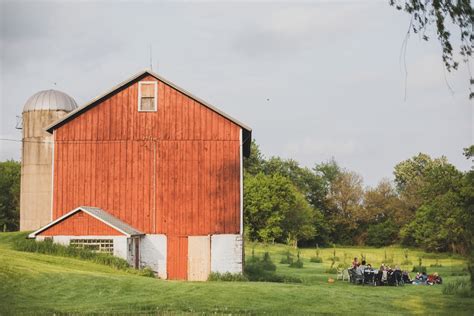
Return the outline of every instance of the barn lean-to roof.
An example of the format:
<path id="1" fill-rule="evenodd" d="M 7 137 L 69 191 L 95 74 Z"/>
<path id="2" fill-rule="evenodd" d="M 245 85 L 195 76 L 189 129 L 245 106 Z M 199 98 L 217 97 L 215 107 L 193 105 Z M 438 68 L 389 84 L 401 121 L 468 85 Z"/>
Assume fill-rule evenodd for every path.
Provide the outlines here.
<path id="1" fill-rule="evenodd" d="M 74 214 L 78 212 L 82 211 L 97 219 L 120 232 L 129 237 L 136 236 L 145 235 L 141 232 L 117 218 L 100 208 L 87 206 L 80 206 L 67 213 L 46 225 L 32 233 L 27 238 L 35 238 L 37 235 L 51 227 L 65 220 Z"/>
<path id="2" fill-rule="evenodd" d="M 244 156 L 248 157 L 250 153 L 251 135 L 252 129 L 238 120 L 225 113 L 212 105 L 203 100 L 157 74 L 152 71 L 147 69 L 140 72 L 115 86 L 111 89 L 74 110 L 45 128 L 45 130 L 51 133 L 56 129 L 98 104 L 105 99 L 118 91 L 127 87 L 133 83 L 148 75 L 150 75 L 194 100 L 232 122 L 242 128 L 243 133 L 242 145 L 243 143 L 243 152 Z"/>

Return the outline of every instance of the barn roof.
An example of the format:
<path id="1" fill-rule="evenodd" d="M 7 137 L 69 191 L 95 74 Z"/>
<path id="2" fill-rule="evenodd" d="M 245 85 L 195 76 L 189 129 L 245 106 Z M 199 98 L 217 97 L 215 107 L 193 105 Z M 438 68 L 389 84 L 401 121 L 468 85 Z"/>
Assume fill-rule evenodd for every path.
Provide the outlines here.
<path id="1" fill-rule="evenodd" d="M 58 218 L 45 226 L 32 233 L 27 237 L 31 238 L 35 238 L 39 234 L 44 231 L 62 221 L 66 219 L 77 212 L 82 211 L 97 219 L 120 232 L 129 237 L 134 236 L 144 235 L 145 234 L 139 231 L 110 214 L 102 209 L 95 207 L 85 206 L 81 206 Z"/>
<path id="2" fill-rule="evenodd" d="M 210 104 L 173 83 L 150 70 L 146 69 L 136 74 L 122 82 L 103 94 L 98 96 L 90 101 L 74 110 L 45 128 L 50 134 L 56 129 L 65 124 L 79 115 L 98 104 L 106 98 L 112 95 L 117 91 L 122 89 L 139 80 L 147 75 L 149 75 L 179 91 L 190 98 L 193 99 L 203 105 L 239 126 L 243 129 L 243 154 L 248 157 L 250 153 L 251 135 L 252 129 L 246 125 Z"/>

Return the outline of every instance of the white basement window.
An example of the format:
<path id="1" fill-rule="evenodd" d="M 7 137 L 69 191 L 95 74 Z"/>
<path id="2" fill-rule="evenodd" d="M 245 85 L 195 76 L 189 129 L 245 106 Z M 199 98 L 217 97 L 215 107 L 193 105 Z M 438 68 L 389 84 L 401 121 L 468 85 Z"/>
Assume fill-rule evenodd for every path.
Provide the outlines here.
<path id="1" fill-rule="evenodd" d="M 139 81 L 138 104 L 138 110 L 142 112 L 150 112 L 157 111 L 157 100 L 158 86 L 156 81 Z"/>
<path id="2" fill-rule="evenodd" d="M 113 239 L 71 239 L 70 242 L 70 246 L 76 248 L 81 248 L 90 250 L 94 252 L 99 252 L 113 254 Z"/>

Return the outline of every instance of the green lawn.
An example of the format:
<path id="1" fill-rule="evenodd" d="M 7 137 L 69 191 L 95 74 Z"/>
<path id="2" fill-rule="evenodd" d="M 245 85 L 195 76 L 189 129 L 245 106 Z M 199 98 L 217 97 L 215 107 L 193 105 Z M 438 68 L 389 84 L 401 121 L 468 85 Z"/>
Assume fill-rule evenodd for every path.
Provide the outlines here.
<path id="1" fill-rule="evenodd" d="M 281 245 L 264 248 L 258 244 L 254 250 L 257 255 L 268 250 L 277 266 L 277 273 L 301 277 L 303 284 L 288 284 L 241 282 L 191 282 L 165 281 L 136 275 L 115 270 L 109 267 L 75 259 L 15 251 L 11 249 L 11 241 L 24 235 L 17 233 L 0 233 L 0 314 L 57 313 L 128 313 L 183 312 L 198 313 L 295 314 L 328 313 L 384 314 L 424 313 L 457 314 L 473 315 L 474 311 L 474 299 L 443 295 L 440 286 L 366 287 L 351 285 L 341 281 L 331 284 L 326 281 L 331 275 L 323 273 L 330 263 L 327 259 L 332 253 L 333 249 L 321 249 L 321 255 L 325 261 L 321 264 L 310 263 L 309 258 L 314 254 L 314 250 L 303 250 L 302 255 L 305 265 L 303 269 L 292 269 L 278 263 L 287 248 Z M 440 255 L 438 261 L 442 268 L 429 268 L 436 262 L 435 258 L 423 260 L 423 264 L 428 266 L 428 273 L 438 271 L 448 282 L 461 276 L 452 276 L 462 271 L 463 260 Z M 343 261 L 345 251 L 348 263 L 354 255 L 366 254 L 368 261 L 378 265 L 384 259 L 384 250 L 369 248 L 337 248 L 337 255 Z M 387 248 L 387 257 L 393 255 L 395 263 L 403 260 L 402 248 Z M 410 250 L 410 259 L 416 264 L 418 255 L 433 257 L 415 250 Z M 246 256 L 251 256 L 251 248 L 248 244 Z"/>

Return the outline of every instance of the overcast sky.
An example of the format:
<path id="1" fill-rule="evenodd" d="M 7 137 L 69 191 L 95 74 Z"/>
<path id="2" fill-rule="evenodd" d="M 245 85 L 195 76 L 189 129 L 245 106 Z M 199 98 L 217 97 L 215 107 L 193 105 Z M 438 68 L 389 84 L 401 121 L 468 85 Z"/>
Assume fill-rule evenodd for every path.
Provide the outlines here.
<path id="1" fill-rule="evenodd" d="M 253 135 L 266 157 L 276 155 L 294 159 L 309 167 L 333 157 L 343 166 L 362 174 L 367 185 L 374 185 L 383 177 L 392 178 L 392 171 L 395 164 L 420 152 L 436 156 L 444 155 L 461 170 L 467 170 L 471 165 L 462 155 L 462 148 L 473 143 L 473 105 L 468 99 L 468 70 L 466 64 L 456 73 L 445 75 L 440 55 L 441 49 L 437 41 L 425 42 L 413 35 L 409 40 L 406 54 L 407 78 L 407 95 L 405 101 L 405 76 L 400 51 L 409 21 L 408 16 L 395 10 L 384 1 L 338 1 L 234 3 L 202 2 L 160 3 L 142 2 L 9 2 L 0 0 L 1 39 L 0 46 L 0 138 L 21 139 L 21 133 L 15 129 L 16 118 L 29 96 L 40 90 L 54 88 L 68 93 L 81 105 L 135 73 L 149 66 L 149 45 L 153 51 L 153 69 L 178 85 L 204 99 L 253 128 Z M 11 158 L 20 159 L 20 143 L 0 141 L 0 160 Z"/>

